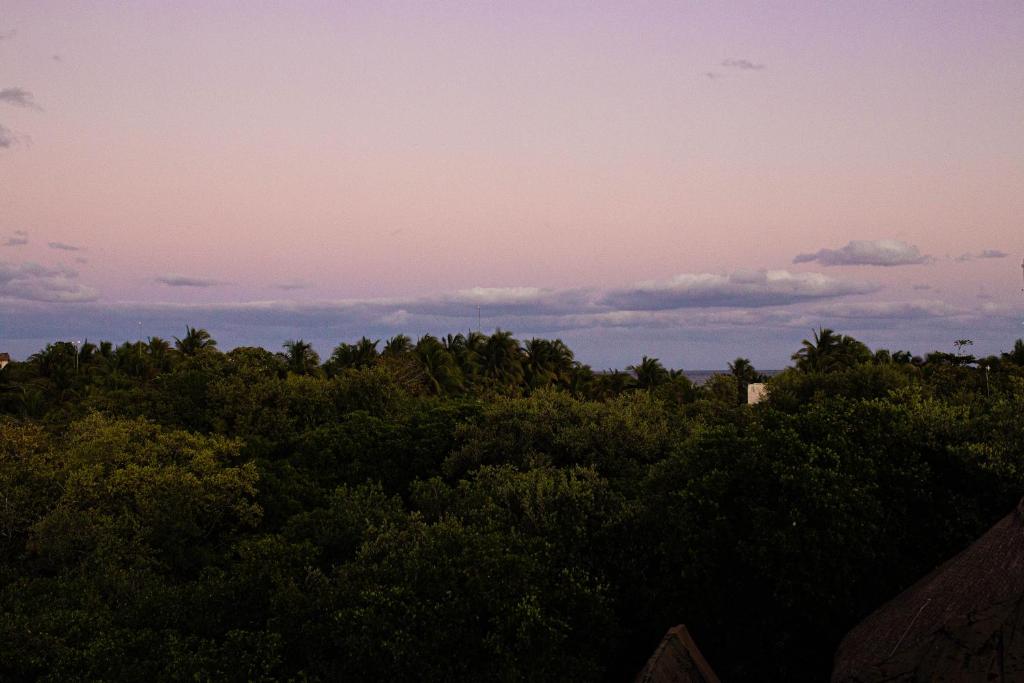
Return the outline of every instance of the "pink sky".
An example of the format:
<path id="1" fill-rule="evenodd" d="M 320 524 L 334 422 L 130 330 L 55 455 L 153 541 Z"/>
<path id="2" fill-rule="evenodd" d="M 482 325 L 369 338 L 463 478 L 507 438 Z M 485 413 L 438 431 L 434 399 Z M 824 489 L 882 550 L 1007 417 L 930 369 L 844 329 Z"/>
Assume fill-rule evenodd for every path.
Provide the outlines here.
<path id="1" fill-rule="evenodd" d="M 74 332 L 59 324 L 77 304 L 94 319 L 129 306 L 289 302 L 286 307 L 387 297 L 395 309 L 364 321 L 373 335 L 463 329 L 463 317 L 409 318 L 406 302 L 430 297 L 463 302 L 475 319 L 475 302 L 454 293 L 475 288 L 538 288 L 550 319 L 491 305 L 491 326 L 564 336 L 600 364 L 622 364 L 643 353 L 661 353 L 669 363 L 718 367 L 740 353 L 777 368 L 816 323 L 860 333 L 870 343 L 946 349 L 954 338 L 973 335 L 997 352 L 1023 333 L 1020 259 L 1024 252 L 1024 6 L 1020 3 L 603 3 L 71 2 L 6 0 L 0 12 L 0 239 L 28 242 L 0 249 L 0 347 L 28 348 Z M 724 312 L 721 301 L 628 313 L 615 309 L 606 293 L 686 275 L 760 270 L 811 273 L 877 287 L 774 305 L 729 300 L 729 324 L 707 318 Z M 917 248 L 929 262 L 887 267 L 792 260 L 857 241 L 895 240 Z M 330 346 L 332 333 L 298 320 L 263 330 L 224 326 L 223 341 L 275 346 L 289 330 Z M 549 310 L 568 290 L 588 290 L 587 305 Z M 89 301 L 45 303 L 47 285 Z M 49 280 L 4 288 L 4 267 L 22 277 Z M 155 315 L 143 333 L 167 335 L 171 321 Z M 911 329 L 898 317 L 901 310 L 922 311 Z M 27 275 L 26 263 L 64 272 Z M 955 260 L 988 250 L 1006 257 Z M 486 297 L 505 305 L 514 289 Z M 754 338 L 764 350 L 744 348 Z"/>

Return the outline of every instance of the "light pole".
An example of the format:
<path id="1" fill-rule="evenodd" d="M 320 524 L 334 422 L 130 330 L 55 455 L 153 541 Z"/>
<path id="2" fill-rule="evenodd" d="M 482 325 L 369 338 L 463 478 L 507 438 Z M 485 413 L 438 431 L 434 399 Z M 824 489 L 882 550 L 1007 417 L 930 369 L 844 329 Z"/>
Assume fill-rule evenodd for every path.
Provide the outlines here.
<path id="1" fill-rule="evenodd" d="M 72 342 L 75 349 L 75 371 L 77 375 L 79 368 L 79 357 L 81 342 L 80 340 L 76 340 Z"/>

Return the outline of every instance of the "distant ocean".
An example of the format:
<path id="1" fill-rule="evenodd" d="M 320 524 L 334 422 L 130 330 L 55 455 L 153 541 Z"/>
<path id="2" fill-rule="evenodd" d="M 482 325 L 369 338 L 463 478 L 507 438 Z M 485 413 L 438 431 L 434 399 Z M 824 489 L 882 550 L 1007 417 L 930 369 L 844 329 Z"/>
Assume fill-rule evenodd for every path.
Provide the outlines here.
<path id="1" fill-rule="evenodd" d="M 684 373 L 687 378 L 696 385 L 702 385 L 715 374 L 729 374 L 728 368 L 721 370 L 685 370 Z M 757 370 L 762 374 L 771 377 L 781 372 L 781 370 Z"/>

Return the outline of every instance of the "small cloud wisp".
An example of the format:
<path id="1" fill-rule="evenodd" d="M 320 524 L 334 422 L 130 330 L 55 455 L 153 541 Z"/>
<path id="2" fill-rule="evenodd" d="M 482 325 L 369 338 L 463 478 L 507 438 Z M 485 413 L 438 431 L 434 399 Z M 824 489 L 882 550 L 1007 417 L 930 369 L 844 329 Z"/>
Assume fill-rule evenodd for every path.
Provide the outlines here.
<path id="1" fill-rule="evenodd" d="M 12 87 L 8 88 L 0 89 L 0 102 L 10 104 L 14 106 L 41 111 L 43 108 L 36 103 L 31 92 L 19 87 Z"/>
<path id="2" fill-rule="evenodd" d="M 813 253 L 799 254 L 793 259 L 793 263 L 817 262 L 825 266 L 867 265 L 889 267 L 932 263 L 933 257 L 921 254 L 918 247 L 899 240 L 855 240 L 838 249 L 829 249 L 825 248 Z"/>

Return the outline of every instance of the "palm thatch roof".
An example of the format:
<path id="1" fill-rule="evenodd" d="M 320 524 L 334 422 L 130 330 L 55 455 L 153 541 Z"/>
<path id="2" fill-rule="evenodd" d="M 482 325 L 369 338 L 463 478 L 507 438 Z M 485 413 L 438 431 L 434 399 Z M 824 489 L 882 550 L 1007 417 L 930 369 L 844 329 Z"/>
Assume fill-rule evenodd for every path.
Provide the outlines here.
<path id="1" fill-rule="evenodd" d="M 1024 508 L 1023 499 L 1016 509 L 965 550 L 940 566 L 864 620 L 847 634 L 837 651 L 832 683 L 883 681 L 1024 681 Z"/>
<path id="2" fill-rule="evenodd" d="M 678 625 L 669 630 L 651 657 L 635 679 L 634 683 L 719 683 L 719 680 L 702 655 L 684 625 Z"/>

